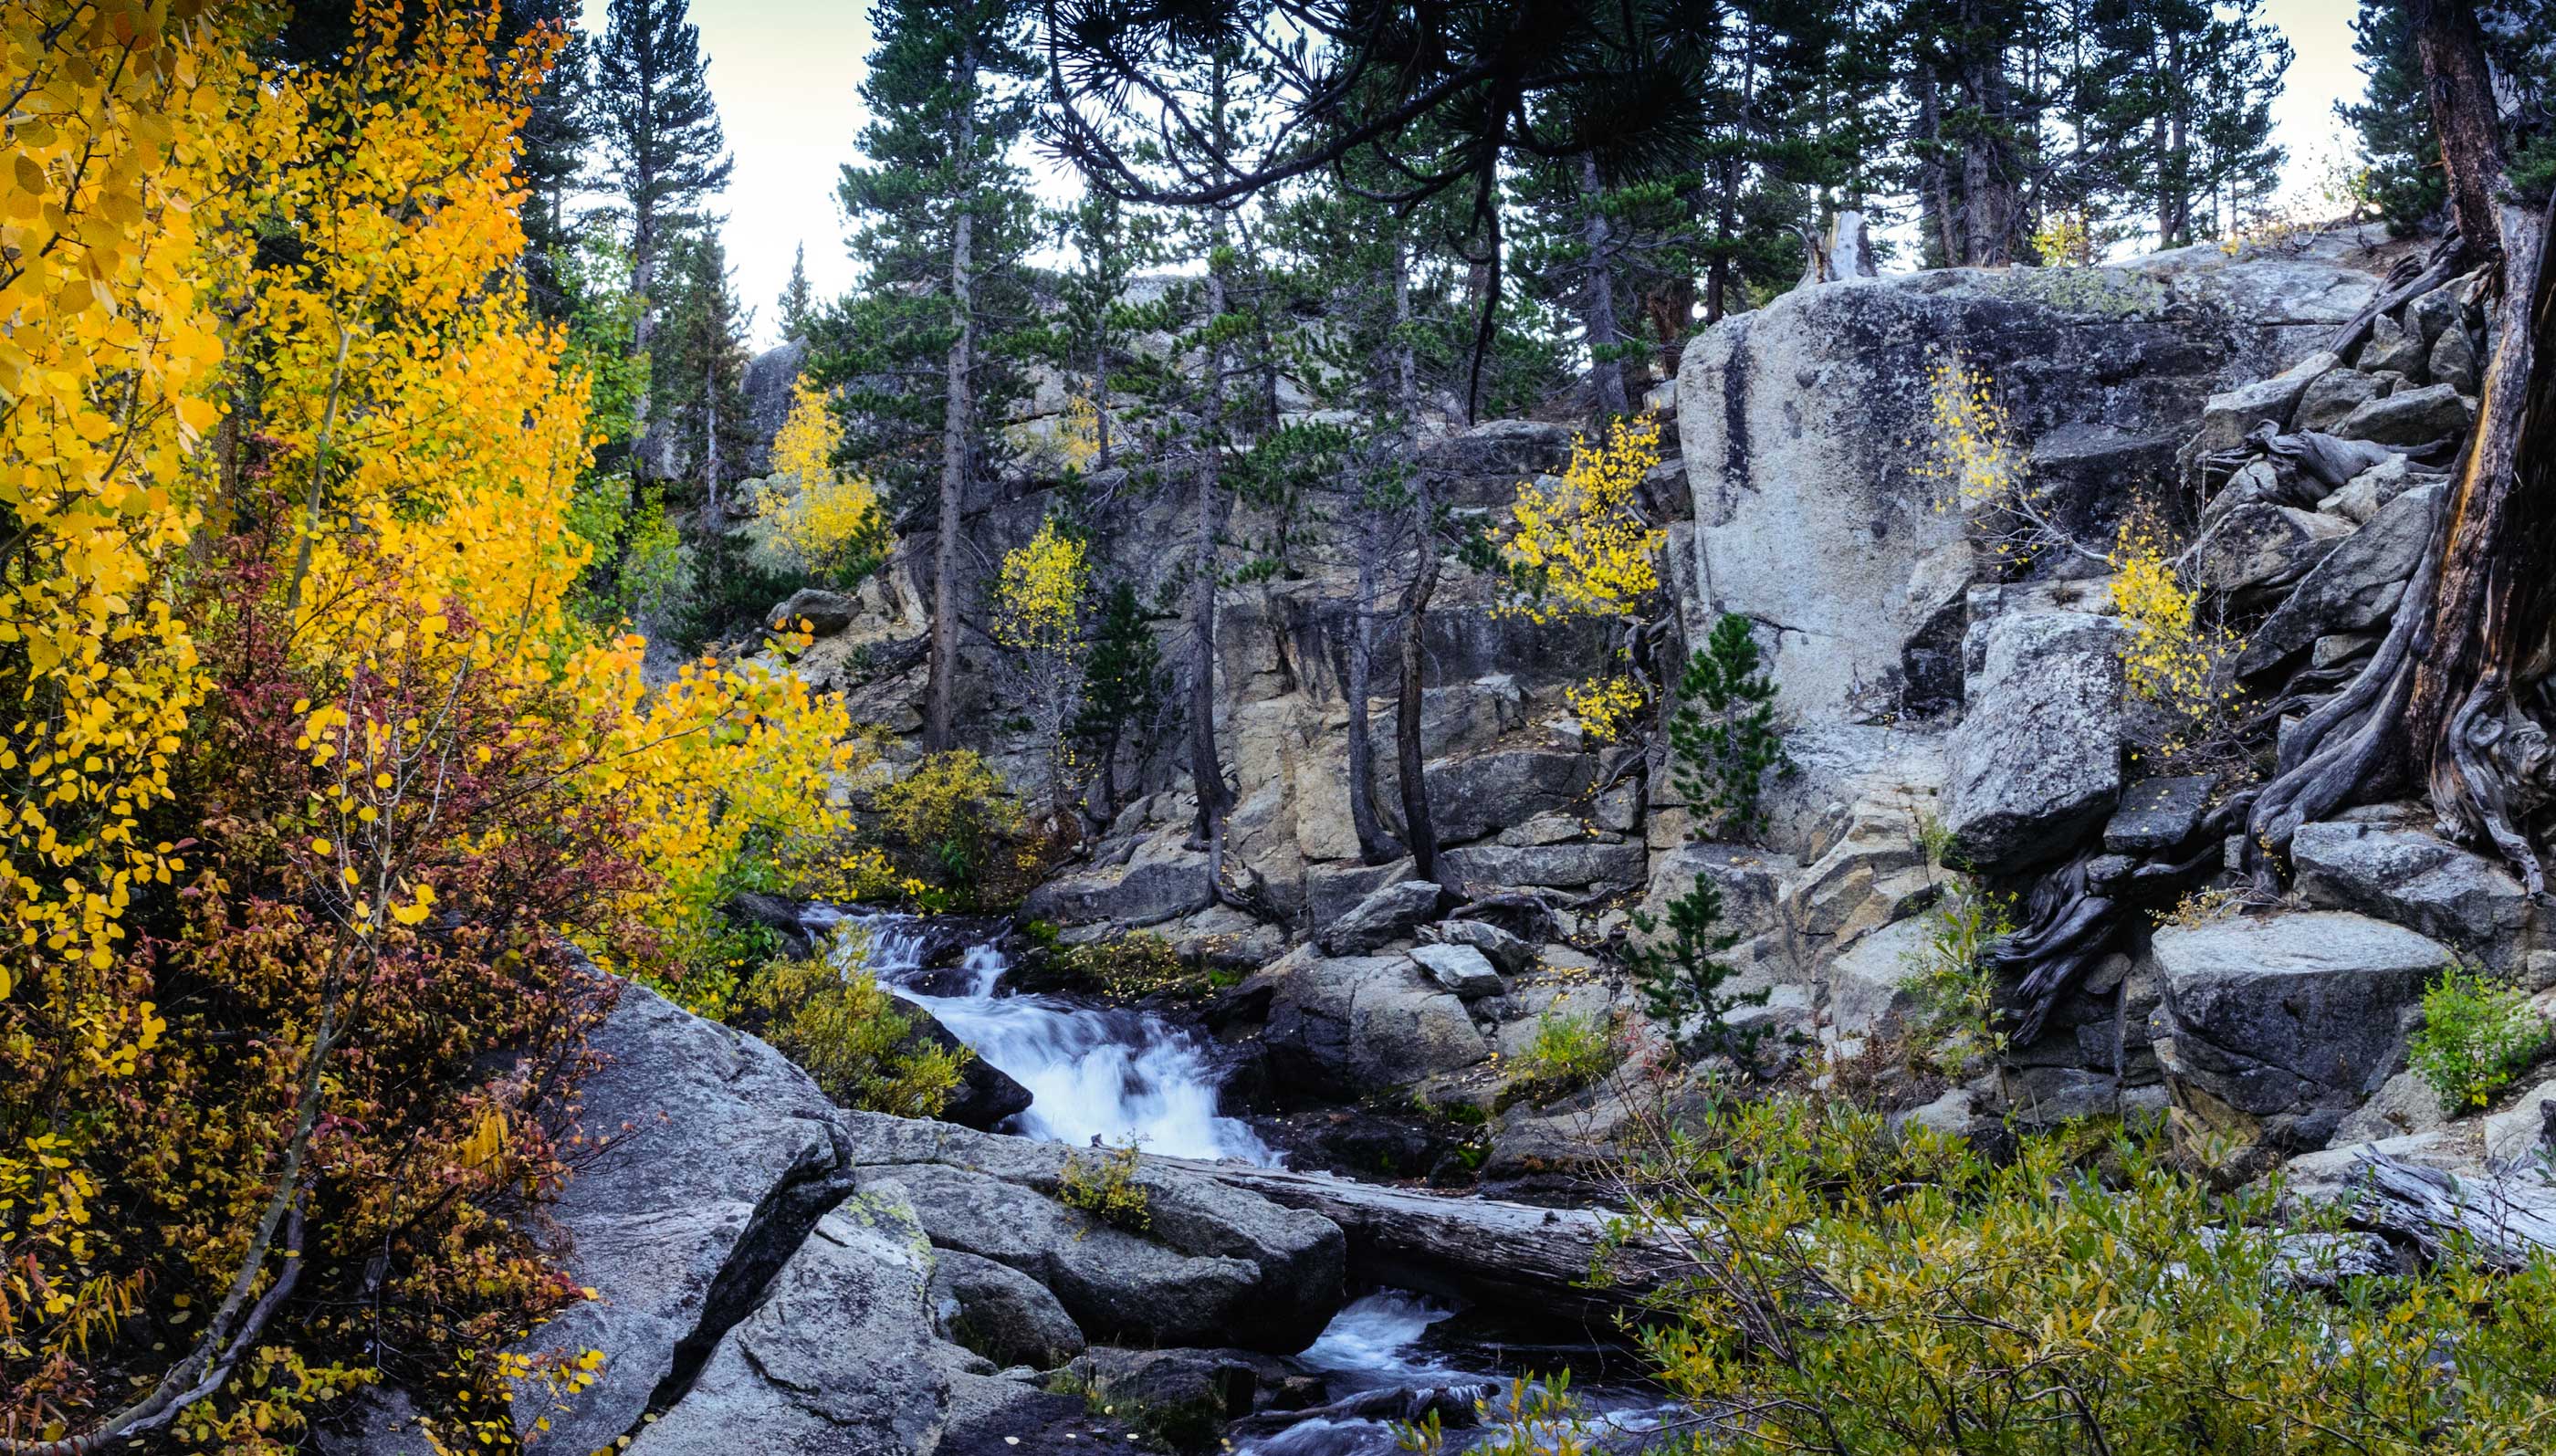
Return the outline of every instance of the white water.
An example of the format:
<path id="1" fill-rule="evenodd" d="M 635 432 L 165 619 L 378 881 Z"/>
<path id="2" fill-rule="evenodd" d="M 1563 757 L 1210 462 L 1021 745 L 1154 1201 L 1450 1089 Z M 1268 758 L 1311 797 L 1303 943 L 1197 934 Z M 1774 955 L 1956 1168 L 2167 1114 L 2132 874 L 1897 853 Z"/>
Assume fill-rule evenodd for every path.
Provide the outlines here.
<path id="1" fill-rule="evenodd" d="M 878 979 L 931 1011 L 949 1031 L 1031 1092 L 1034 1102 L 1015 1120 L 1022 1134 L 1084 1146 L 1097 1138 L 1112 1145 L 1139 1144 L 1149 1153 L 1205 1158 L 1231 1158 L 1275 1167 L 1279 1157 L 1244 1122 L 1217 1115 L 1218 1074 L 1199 1039 L 1150 1013 L 1087 1006 L 1050 995 L 999 993 L 1008 962 L 997 945 L 985 942 L 966 948 L 958 977 L 926 971 L 921 962 L 926 945 L 912 916 L 878 915 L 840 918 L 842 964 L 862 966 Z M 821 929 L 821 916 L 812 909 L 808 923 Z"/>

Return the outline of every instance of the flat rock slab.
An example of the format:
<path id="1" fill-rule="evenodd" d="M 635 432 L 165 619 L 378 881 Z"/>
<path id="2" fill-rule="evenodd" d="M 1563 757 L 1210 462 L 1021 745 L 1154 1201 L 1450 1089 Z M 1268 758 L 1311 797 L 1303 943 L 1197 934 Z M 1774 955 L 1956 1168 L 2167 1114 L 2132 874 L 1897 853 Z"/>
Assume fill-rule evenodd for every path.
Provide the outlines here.
<path id="1" fill-rule="evenodd" d="M 2299 893 L 2312 903 L 2353 910 L 2404 925 L 2494 965 L 2503 964 L 2515 952 L 2532 913 L 2523 885 L 2499 864 L 2416 828 L 2345 822 L 2319 822 L 2300 826 L 2290 847 Z"/>
<path id="2" fill-rule="evenodd" d="M 2120 626 L 2112 619 L 2075 611 L 2032 611 L 1998 616 L 1987 629 L 1983 670 L 1972 689 L 1970 709 L 1949 741 L 1949 776 L 1943 796 L 1943 821 L 1961 858 L 1977 868 L 1993 872 L 2016 869 L 2063 855 L 2113 810 L 2122 786 Z"/>
<path id="3" fill-rule="evenodd" d="M 2394 1068 L 2412 1011 L 2425 986 L 2450 959 L 2446 947 L 2409 929 L 2350 912 L 2313 911 L 2231 918 L 2195 926 L 2162 926 L 2153 939 L 2169 1035 L 2156 1048 L 2170 1078 L 2200 1089 L 2240 1113 L 2257 1117 L 2294 1114 L 2319 1106 L 2347 1107 L 2371 1094 Z"/>
<path id="4" fill-rule="evenodd" d="M 2153 854 L 2174 849 L 2195 833 L 2217 781 L 2213 776 L 2148 777 L 2134 782 L 2123 792 L 2120 805 L 2107 825 L 2104 838 L 2106 851 L 2123 855 Z"/>

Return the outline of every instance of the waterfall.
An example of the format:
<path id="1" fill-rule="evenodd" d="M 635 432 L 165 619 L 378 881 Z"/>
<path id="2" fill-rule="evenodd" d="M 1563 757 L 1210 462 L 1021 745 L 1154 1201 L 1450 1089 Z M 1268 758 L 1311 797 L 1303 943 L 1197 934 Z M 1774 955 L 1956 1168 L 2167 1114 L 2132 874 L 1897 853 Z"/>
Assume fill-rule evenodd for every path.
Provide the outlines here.
<path id="1" fill-rule="evenodd" d="M 1029 1089 L 1035 1100 L 1016 1120 L 1018 1132 L 1081 1146 L 1097 1139 L 1113 1145 L 1137 1144 L 1150 1153 L 1278 1165 L 1279 1157 L 1244 1122 L 1217 1114 L 1220 1075 L 1201 1038 L 1149 1012 L 1091 1006 L 1048 994 L 1003 994 L 1001 983 L 1010 963 L 995 940 L 967 944 L 957 974 L 925 969 L 930 940 L 917 916 L 889 914 L 839 916 L 811 909 L 807 922 L 813 930 L 840 924 L 839 964 L 865 969 L 883 985 L 923 1006 L 979 1056 Z"/>

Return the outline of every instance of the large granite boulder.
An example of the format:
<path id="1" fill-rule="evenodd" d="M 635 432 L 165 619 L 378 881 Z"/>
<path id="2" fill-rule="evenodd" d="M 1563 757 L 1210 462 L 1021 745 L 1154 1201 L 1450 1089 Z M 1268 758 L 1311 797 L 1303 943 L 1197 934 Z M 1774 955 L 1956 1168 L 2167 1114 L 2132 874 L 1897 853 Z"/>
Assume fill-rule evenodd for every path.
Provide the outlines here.
<path id="1" fill-rule="evenodd" d="M 2369 522 L 2342 541 L 2299 581 L 2288 599 L 2248 636 L 2235 666 L 2237 674 L 2247 676 L 2269 669 L 2326 635 L 2364 630 L 2387 621 L 2393 614 L 2429 541 L 2433 515 L 2444 488 L 2438 482 L 2405 491 L 2379 508 Z"/>
<path id="2" fill-rule="evenodd" d="M 2186 249 L 2104 270 L 1955 270 L 1801 287 L 1689 339 L 1677 383 L 1678 421 L 1695 506 L 1698 587 L 1690 630 L 1728 610 L 1768 625 L 1771 669 L 1788 709 L 1810 720 L 1898 713 L 1908 645 L 1945 604 L 1940 594 L 1914 590 L 1942 558 L 1966 554 L 1963 519 L 1921 469 L 1929 418 L 1928 364 L 1952 349 L 1991 373 L 2025 443 L 2072 432 L 2116 441 L 2118 448 L 2091 453 L 2059 508 L 2099 539 L 2128 500 L 2172 486 L 2174 450 L 2147 450 L 2146 441 L 2185 439 L 2209 396 L 2277 372 L 2314 352 L 2372 293 L 2370 276 L 2313 259 L 2231 259 L 2214 248 Z"/>
<path id="3" fill-rule="evenodd" d="M 1445 893 L 1441 885 L 1433 881 L 1402 879 L 1383 885 L 1364 896 L 1356 904 L 1325 925 L 1318 938 L 1323 948 L 1339 955 L 1360 955 L 1412 935 L 1418 926 L 1434 918 Z"/>
<path id="4" fill-rule="evenodd" d="M 662 1383 L 688 1381 L 713 1342 L 750 1309 L 768 1281 L 797 1254 L 813 1228 L 854 1189 L 853 1166 L 838 1140 L 837 1112 L 805 1073 L 757 1039 L 684 1011 L 643 988 L 625 985 L 617 1006 L 589 1040 L 604 1062 L 583 1084 L 579 1125 L 595 1153 L 548 1210 L 546 1239 L 573 1283 L 597 1289 L 598 1297 L 564 1308 L 518 1347 L 524 1354 L 570 1358 L 597 1349 L 606 1357 L 593 1385 L 559 1407 L 536 1386 L 518 1395 L 515 1419 L 524 1432 L 547 1417 L 550 1447 L 582 1452 L 609 1447 L 638 1423 Z"/>
<path id="5" fill-rule="evenodd" d="M 1487 1058 L 1490 1048 L 1458 995 L 1428 979 L 1407 956 L 1323 958 L 1308 947 L 1291 954 L 1235 991 L 1237 1001 L 1265 994 L 1267 1009 L 1261 1040 L 1273 1076 L 1284 1086 L 1345 1098 L 1411 1085 L 1427 1078 L 1476 1065 Z"/>
<path id="6" fill-rule="evenodd" d="M 2120 627 L 2111 619 L 2076 612 L 2023 612 L 1999 616 L 1988 628 L 1983 670 L 1971 691 L 1969 711 L 1950 738 L 1942 820 L 1957 852 L 1968 864 L 1988 871 L 2014 870 L 2063 855 L 2110 814 L 2122 788 Z"/>
<path id="7" fill-rule="evenodd" d="M 2299 826 L 2290 850 L 2299 894 L 2313 904 L 2353 910 L 2403 925 L 2492 965 L 2503 965 L 2519 953 L 2532 916 L 2524 886 L 2501 865 L 2411 826 L 2383 823 L 2329 821 Z"/>
<path id="8" fill-rule="evenodd" d="M 939 1446 L 950 1399 L 947 1376 L 933 1354 L 936 1340 L 927 1292 L 932 1257 L 909 1210 L 874 1197 L 856 1196 L 821 1221 L 774 1278 L 758 1305 L 720 1338 L 688 1390 L 629 1444 L 631 1456 L 730 1456 L 739 1446 L 772 1453 L 837 1453 L 841 1456 L 933 1456 Z"/>
<path id="9" fill-rule="evenodd" d="M 2395 1068 L 2424 987 L 2450 959 L 2446 947 L 2411 930 L 2349 912 L 2315 910 L 2161 927 L 2152 941 L 2163 993 L 2155 1047 L 2179 1111 L 2210 1131 L 2288 1152 L 2321 1147 L 2345 1113 L 2375 1091 Z"/>
<path id="10" fill-rule="evenodd" d="M 1582 889 L 1600 884 L 1632 887 L 1645 879 L 1647 857 L 1645 845 L 1635 841 L 1609 843 L 1593 841 L 1535 846 L 1476 844 L 1441 852 L 1442 872 L 1452 880 L 1476 891 L 1499 887 L 1528 887 Z"/>
<path id="11" fill-rule="evenodd" d="M 1442 845 L 1460 845 L 1526 822 L 1539 814 L 1566 809 L 1589 796 L 1598 760 L 1591 754 L 1518 748 L 1433 762 L 1425 770 L 1434 828 Z"/>
<path id="12" fill-rule="evenodd" d="M 2261 502 L 2240 504 L 2215 519 L 2191 551 L 2191 584 L 2222 593 L 2247 592 L 2290 583 L 2303 576 L 2353 530 L 2353 523 L 2343 517 Z"/>

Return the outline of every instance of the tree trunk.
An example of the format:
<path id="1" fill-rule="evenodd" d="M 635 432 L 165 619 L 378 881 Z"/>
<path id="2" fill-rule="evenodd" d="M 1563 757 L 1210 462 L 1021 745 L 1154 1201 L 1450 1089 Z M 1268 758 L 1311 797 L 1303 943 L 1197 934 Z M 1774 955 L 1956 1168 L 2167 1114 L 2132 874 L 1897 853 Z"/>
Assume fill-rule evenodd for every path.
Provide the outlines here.
<path id="1" fill-rule="evenodd" d="M 1423 765 L 1421 728 L 1424 684 L 1426 612 L 1437 582 L 1440 565 L 1434 518 L 1434 496 L 1425 472 L 1416 472 L 1413 479 L 1414 575 L 1404 595 L 1399 615 L 1399 695 L 1396 707 L 1396 747 L 1400 794 L 1404 811 L 1405 840 L 1418 879 L 1437 879 L 1437 849 Z"/>
<path id="2" fill-rule="evenodd" d="M 1580 161 L 1580 185 L 1585 213 L 1584 236 L 1588 251 L 1583 300 L 1584 331 L 1591 355 L 1591 382 L 1595 409 L 1602 420 L 1629 414 L 1621 360 L 1612 354 L 1620 340 L 1611 274 L 1611 228 L 1601 206 L 1602 189 L 1595 158 L 1585 154 Z"/>
<path id="3" fill-rule="evenodd" d="M 2410 0 L 2410 11 L 2434 126 L 2442 148 L 2454 222 L 2471 256 L 2483 262 L 2498 258 L 2502 251 L 2494 193 L 2504 180 L 2501 140 L 2490 65 L 2472 0 Z"/>
<path id="4" fill-rule="evenodd" d="M 1194 840 L 1210 854 L 1211 884 L 1220 884 L 1223 819 L 1228 803 L 1214 733 L 1215 619 L 1220 528 L 1222 436 L 1226 355 L 1220 341 L 1210 348 L 1206 428 L 1197 472 L 1191 591 L 1194 654 L 1189 719 L 1191 772 L 1197 801 Z M 1212 268 L 1207 278 L 1211 318 L 1221 318 L 1227 301 L 1221 273 Z M 1223 228 L 1220 214 L 1215 223 L 1214 247 L 1221 249 Z"/>
<path id="5" fill-rule="evenodd" d="M 1352 824 L 1362 862 L 1376 863 L 1389 857 L 1390 845 L 1378 821 L 1375 804 L 1370 702 L 1372 690 L 1372 612 L 1381 543 L 1381 523 L 1372 509 L 1361 512 L 1356 594 L 1352 602 L 1345 640 L 1344 694 L 1347 711 L 1347 772 Z"/>
<path id="6" fill-rule="evenodd" d="M 958 331 L 949 350 L 937 536 L 933 561 L 933 599 L 924 746 L 932 752 L 947 751 L 955 746 L 955 675 L 959 619 L 956 581 L 972 423 L 972 208 L 962 201 L 955 220 L 951 265 L 952 305 Z M 972 47 L 963 50 L 958 67 L 960 96 L 957 153 L 964 169 L 973 145 L 972 85 L 976 59 Z"/>
<path id="7" fill-rule="evenodd" d="M 647 359 L 652 351 L 656 323 L 653 293 L 657 272 L 656 225 L 652 209 L 646 202 L 650 182 L 644 175 L 637 193 L 642 199 L 633 211 L 631 294 L 638 300 L 629 354 L 632 359 Z M 652 474 L 649 449 L 650 391 L 643 386 L 632 403 L 630 449 L 631 472 L 634 482 L 648 480 Z"/>
<path id="8" fill-rule="evenodd" d="M 715 336 L 708 340 L 703 359 L 703 468 L 705 487 L 703 518 L 705 528 L 712 531 L 723 531 L 722 468 L 718 439 L 719 424 L 716 379 L 717 351 L 724 339 Z"/>
<path id="9" fill-rule="evenodd" d="M 1917 193 L 1920 211 L 1921 249 L 1931 249 L 1933 256 L 1925 260 L 1932 267 L 1956 267 L 1962 262 L 1949 187 L 1949 173 L 1942 160 L 1943 129 L 1940 88 L 1933 70 L 1920 65 L 1916 80 L 1919 114 L 1918 133 L 1926 145 L 1919 168 Z"/>

